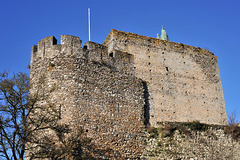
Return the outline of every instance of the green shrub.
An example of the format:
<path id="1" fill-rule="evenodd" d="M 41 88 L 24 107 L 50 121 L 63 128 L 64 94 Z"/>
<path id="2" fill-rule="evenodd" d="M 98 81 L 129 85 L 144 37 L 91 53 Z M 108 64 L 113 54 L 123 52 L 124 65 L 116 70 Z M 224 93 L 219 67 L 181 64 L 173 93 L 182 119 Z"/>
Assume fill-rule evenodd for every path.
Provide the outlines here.
<path id="1" fill-rule="evenodd" d="M 240 139 L 240 127 L 236 125 L 231 125 L 233 126 L 228 126 L 224 127 L 224 130 L 225 134 L 231 135 L 233 139 L 238 140 Z"/>
<path id="2" fill-rule="evenodd" d="M 190 130 L 197 131 L 204 131 L 209 128 L 208 127 L 208 126 L 199 122 L 200 121 L 194 121 L 186 124 L 189 128 Z"/>
<path id="3" fill-rule="evenodd" d="M 159 146 L 162 146 L 161 142 L 159 142 L 158 141 L 157 146 L 161 147 Z"/>
<path id="4" fill-rule="evenodd" d="M 157 128 L 151 127 L 147 127 L 147 131 L 150 135 L 150 138 L 157 138 L 159 134 Z"/>
<path id="5" fill-rule="evenodd" d="M 176 126 L 169 124 L 165 124 L 164 128 L 162 132 L 162 135 L 165 137 L 169 137 L 173 136 L 174 131 L 176 130 Z"/>

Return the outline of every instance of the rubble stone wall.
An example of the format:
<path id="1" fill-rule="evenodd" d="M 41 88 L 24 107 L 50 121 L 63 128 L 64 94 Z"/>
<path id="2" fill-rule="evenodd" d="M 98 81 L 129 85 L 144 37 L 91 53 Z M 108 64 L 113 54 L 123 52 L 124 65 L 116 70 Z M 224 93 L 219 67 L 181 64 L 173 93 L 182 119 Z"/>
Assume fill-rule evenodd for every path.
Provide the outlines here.
<path id="1" fill-rule="evenodd" d="M 206 160 L 212 159 L 217 160 L 236 160 L 240 159 L 240 143 L 239 138 L 235 139 L 230 135 L 225 133 L 224 127 L 214 128 L 216 127 L 212 127 L 203 131 L 190 130 L 185 130 L 185 133 L 180 130 L 175 130 L 171 136 L 166 136 L 165 132 L 164 130 L 159 132 L 159 135 L 155 136 L 151 136 L 148 132 L 147 144 L 142 159 L 155 160 L 162 160 L 166 159 L 171 160 L 179 159 L 186 160 L 192 159 L 193 160 L 199 160 L 197 159 Z"/>
<path id="2" fill-rule="evenodd" d="M 157 126 L 157 122 L 168 121 L 185 122 L 197 120 L 203 123 L 212 124 L 227 124 L 227 118 L 225 104 L 222 87 L 218 66 L 217 58 L 210 52 L 204 49 L 194 47 L 186 45 L 138 35 L 137 34 L 118 31 L 113 29 L 104 41 L 103 45 L 108 46 L 109 52 L 113 50 L 117 50 L 130 53 L 134 55 L 134 65 L 136 73 L 136 76 L 149 83 L 149 88 L 150 98 L 149 102 L 150 114 L 150 122 L 152 126 Z"/>
<path id="3" fill-rule="evenodd" d="M 82 49 L 81 41 L 78 37 L 62 35 L 61 40 L 61 45 L 56 45 L 56 40 L 53 36 L 45 38 L 39 42 L 37 46 L 33 46 L 32 50 L 31 67 L 31 83 L 33 91 L 38 89 L 39 80 L 44 77 L 46 84 L 45 88 L 51 98 L 49 101 L 61 110 L 60 122 L 68 124 L 73 128 L 79 126 L 83 127 L 89 137 L 92 138 L 97 150 L 103 152 L 95 157 L 118 157 L 119 159 L 140 157 L 142 155 L 144 138 L 144 119 L 143 114 L 145 100 L 144 95 L 143 81 L 135 77 L 133 66 L 133 55 L 117 51 L 109 53 L 107 47 L 91 42 L 87 42 Z M 103 154 L 109 150 L 108 156 Z"/>

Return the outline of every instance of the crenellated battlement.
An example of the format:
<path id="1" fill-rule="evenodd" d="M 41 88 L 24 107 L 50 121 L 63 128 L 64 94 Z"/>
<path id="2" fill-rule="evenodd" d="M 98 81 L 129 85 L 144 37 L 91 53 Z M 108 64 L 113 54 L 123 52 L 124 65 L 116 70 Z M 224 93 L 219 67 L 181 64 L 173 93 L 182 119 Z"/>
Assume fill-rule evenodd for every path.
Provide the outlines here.
<path id="1" fill-rule="evenodd" d="M 38 45 L 33 45 L 31 52 L 31 64 L 34 60 L 39 59 L 50 58 L 58 55 L 59 54 L 63 53 L 66 55 L 68 55 L 74 53 L 75 53 L 75 51 L 81 52 L 79 51 L 82 50 L 82 40 L 79 39 L 79 37 L 68 35 L 61 35 L 61 41 L 60 45 L 57 44 L 57 40 L 54 36 L 50 36 L 43 39 L 38 42 Z"/>
<path id="2" fill-rule="evenodd" d="M 82 40 L 80 40 L 80 38 L 75 36 L 69 35 L 61 35 L 61 45 L 64 45 L 69 46 L 82 48 Z"/>
<path id="3" fill-rule="evenodd" d="M 132 55 L 128 53 L 115 50 L 110 51 L 109 53 L 108 47 L 102 45 L 94 42 L 89 41 L 85 43 L 83 49 L 82 46 L 82 41 L 79 37 L 68 35 L 61 35 L 61 43 L 57 45 L 57 40 L 54 36 L 50 36 L 43 39 L 38 42 L 38 45 L 33 45 L 31 52 L 31 65 L 34 61 L 38 61 L 60 57 L 62 58 L 64 57 L 68 57 L 83 58 L 93 62 L 97 62 L 101 64 L 107 65 L 112 67 L 119 71 L 123 71 L 123 67 L 126 72 L 130 72 L 133 68 L 133 55 Z"/>

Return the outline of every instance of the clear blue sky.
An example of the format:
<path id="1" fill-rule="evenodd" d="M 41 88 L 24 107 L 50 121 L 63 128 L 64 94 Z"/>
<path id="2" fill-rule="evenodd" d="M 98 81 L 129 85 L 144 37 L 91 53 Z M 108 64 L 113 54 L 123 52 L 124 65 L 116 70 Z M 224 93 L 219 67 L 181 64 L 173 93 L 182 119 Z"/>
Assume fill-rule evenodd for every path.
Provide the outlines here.
<path id="1" fill-rule="evenodd" d="M 220 72 L 224 93 L 227 110 L 228 114 L 235 109 L 240 113 L 240 93 L 240 48 L 240 30 L 240 0 L 164 0 L 83 0 L 85 1 L 77 0 L 0 0 L 0 73 L 4 70 L 15 73 L 20 71 L 30 73 L 26 67 L 30 61 L 30 55 L 31 47 L 43 38 L 53 35 L 57 38 L 60 44 L 60 34 L 66 34 L 78 36 L 84 43 L 88 40 L 87 9 L 91 7 L 91 40 L 98 43 L 102 43 L 112 28 L 124 31 L 152 37 L 156 37 L 156 34 L 160 32 L 162 24 L 164 26 L 169 36 L 171 41 L 182 43 L 202 48 L 206 48 L 214 53 L 218 58 Z"/>

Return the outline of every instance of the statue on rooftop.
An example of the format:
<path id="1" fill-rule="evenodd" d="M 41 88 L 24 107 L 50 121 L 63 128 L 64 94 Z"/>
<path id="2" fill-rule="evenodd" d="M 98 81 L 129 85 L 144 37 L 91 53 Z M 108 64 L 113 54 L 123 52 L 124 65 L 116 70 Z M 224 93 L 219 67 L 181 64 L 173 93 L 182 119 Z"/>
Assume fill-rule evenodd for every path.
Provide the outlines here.
<path id="1" fill-rule="evenodd" d="M 161 38 L 158 33 L 157 35 L 157 39 L 160 39 L 169 41 L 169 38 L 167 34 L 165 29 L 164 28 L 163 26 L 161 32 Z"/>

